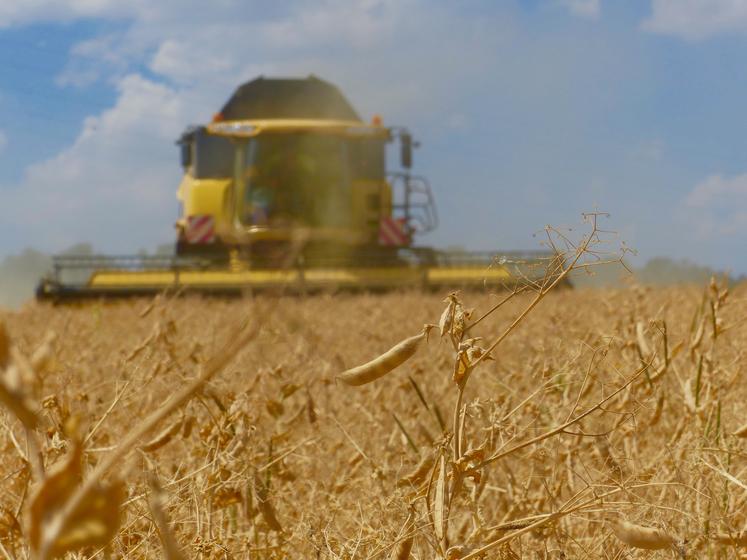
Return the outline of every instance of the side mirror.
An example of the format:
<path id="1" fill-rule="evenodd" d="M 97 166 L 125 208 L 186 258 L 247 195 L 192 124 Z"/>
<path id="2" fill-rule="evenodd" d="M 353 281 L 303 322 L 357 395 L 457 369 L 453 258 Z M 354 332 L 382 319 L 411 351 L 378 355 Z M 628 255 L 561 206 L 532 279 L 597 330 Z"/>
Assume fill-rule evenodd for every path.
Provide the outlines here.
<path id="1" fill-rule="evenodd" d="M 401 165 L 403 168 L 410 169 L 412 166 L 412 158 L 413 144 L 412 135 L 407 132 L 403 132 L 400 134 L 401 150 L 400 158 L 401 160 Z"/>
<path id="2" fill-rule="evenodd" d="M 180 148 L 180 154 L 181 164 L 184 169 L 186 169 L 190 167 L 192 163 L 192 142 L 187 141 L 179 142 Z"/>

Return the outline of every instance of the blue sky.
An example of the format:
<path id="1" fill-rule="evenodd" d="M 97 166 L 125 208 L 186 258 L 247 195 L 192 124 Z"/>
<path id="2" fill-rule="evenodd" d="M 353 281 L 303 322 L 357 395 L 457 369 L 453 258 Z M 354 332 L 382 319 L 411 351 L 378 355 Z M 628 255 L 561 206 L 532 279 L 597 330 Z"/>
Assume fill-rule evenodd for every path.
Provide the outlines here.
<path id="1" fill-rule="evenodd" d="M 747 0 L 520 0 L 448 2 L 425 0 L 297 0 L 279 3 L 245 1 L 147 0 L 3 0 L 0 15 L 0 257 L 31 247 L 53 252 L 86 240 L 105 252 L 129 252 L 171 241 L 177 210 L 175 192 L 180 173 L 174 140 L 187 124 L 206 121 L 240 83 L 261 74 L 279 76 L 316 74 L 338 84 L 366 118 L 380 112 L 387 123 L 408 125 L 423 143 L 416 155 L 416 170 L 431 179 L 443 221 L 440 230 L 421 240 L 423 244 L 489 249 L 533 248 L 532 234 L 546 225 L 577 225 L 581 212 L 596 209 L 612 213 L 609 225 L 640 254 L 640 261 L 662 254 L 747 274 L 747 64 Z"/>

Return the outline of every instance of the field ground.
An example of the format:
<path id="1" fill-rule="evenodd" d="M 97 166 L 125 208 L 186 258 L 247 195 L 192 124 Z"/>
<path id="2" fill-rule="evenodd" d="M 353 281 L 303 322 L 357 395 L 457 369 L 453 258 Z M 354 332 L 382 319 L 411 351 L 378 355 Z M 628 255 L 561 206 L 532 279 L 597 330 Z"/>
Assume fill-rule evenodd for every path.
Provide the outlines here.
<path id="1" fill-rule="evenodd" d="M 27 391 L 41 412 L 40 436 L 46 467 L 62 460 L 76 436 L 85 440 L 83 460 L 86 473 L 113 450 L 134 425 L 197 375 L 201 365 L 222 350 L 246 319 L 262 329 L 191 402 L 165 420 L 106 475 L 127 483 L 123 522 L 107 553 L 120 558 L 161 558 L 162 547 L 149 502 L 149 478 L 157 477 L 163 490 L 163 511 L 173 527 L 172 535 L 187 558 L 388 558 L 415 534 L 410 558 L 436 558 L 439 550 L 433 502 L 441 486 L 440 451 L 445 445 L 441 424 L 450 432 L 456 396 L 453 346 L 436 331 L 411 360 L 381 379 L 357 388 L 335 382 L 335 374 L 375 357 L 442 316 L 444 294 L 396 293 L 293 298 L 141 300 L 56 307 L 32 303 L 17 312 L 0 314 L 15 348 L 29 357 L 47 340 L 47 358 L 38 386 Z M 657 289 L 634 287 L 617 290 L 562 290 L 550 294 L 472 374 L 464 395 L 464 446 L 477 462 L 553 429 L 603 400 L 648 364 L 648 368 L 625 389 L 581 421 L 538 443 L 522 447 L 468 475 L 450 509 L 446 542 L 454 558 L 520 530 L 524 533 L 492 548 L 485 558 L 738 558 L 741 549 L 730 544 L 745 526 L 747 467 L 746 440 L 732 434 L 747 423 L 745 369 L 747 292 L 695 286 Z M 24 558 L 28 532 L 21 505 L 34 493 L 22 423 L 2 412 L 0 482 L 0 538 L 6 557 Z M 614 535 L 623 520 L 671 535 L 671 545 L 657 551 L 628 546 Z M 487 347 L 530 300 L 520 295 L 475 327 L 469 336 L 482 336 Z M 497 301 L 497 296 L 467 292 L 460 296 L 475 318 Z M 570 503 L 578 509 L 526 531 L 543 514 L 568 509 Z M 78 558 L 104 554 L 90 546 Z"/>

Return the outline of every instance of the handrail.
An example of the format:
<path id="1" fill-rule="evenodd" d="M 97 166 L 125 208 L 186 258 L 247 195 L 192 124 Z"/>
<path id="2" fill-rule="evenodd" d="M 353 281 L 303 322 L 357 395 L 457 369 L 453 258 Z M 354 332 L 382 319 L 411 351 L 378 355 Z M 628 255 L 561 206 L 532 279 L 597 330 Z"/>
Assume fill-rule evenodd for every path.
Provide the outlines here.
<path id="1" fill-rule="evenodd" d="M 435 202 L 429 182 L 425 177 L 404 172 L 391 172 L 386 175 L 394 191 L 399 184 L 403 189 L 403 203 L 392 203 L 392 209 L 404 212 L 402 217 L 408 221 L 407 225 L 413 233 L 422 234 L 432 231 L 438 227 L 438 216 Z M 413 196 L 418 197 L 413 200 Z"/>

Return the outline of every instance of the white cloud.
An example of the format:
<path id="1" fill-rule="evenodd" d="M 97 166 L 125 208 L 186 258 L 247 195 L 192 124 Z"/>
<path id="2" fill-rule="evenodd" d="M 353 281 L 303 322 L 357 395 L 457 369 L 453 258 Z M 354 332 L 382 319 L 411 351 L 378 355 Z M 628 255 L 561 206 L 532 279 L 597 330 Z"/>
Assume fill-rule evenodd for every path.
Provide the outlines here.
<path id="1" fill-rule="evenodd" d="M 652 15 L 642 23 L 642 28 L 651 32 L 677 36 L 690 40 L 700 40 L 720 33 L 747 32 L 747 2 L 743 0 L 652 0 Z"/>
<path id="2" fill-rule="evenodd" d="M 138 0 L 130 2 L 121 2 L 117 0 L 3 0 L 0 4 L 0 27 L 42 21 L 68 21 L 82 17 L 120 17 L 131 15 L 137 4 L 142 3 Z"/>
<path id="3" fill-rule="evenodd" d="M 5 149 L 6 148 L 8 143 L 8 139 L 6 134 L 4 131 L 0 130 L 0 153 L 2 153 Z"/>
<path id="4" fill-rule="evenodd" d="M 160 0 L 155 2 L 150 0 L 1 0 L 0 5 L 0 27 L 45 22 L 56 23 L 95 18 L 110 20 L 127 20 L 155 26 L 168 22 L 175 23 L 197 23 L 204 26 L 220 20 L 230 21 L 231 17 L 250 21 L 267 3 L 260 0 L 216 0 L 212 2 L 201 0 Z M 312 0 L 294 0 L 287 5 L 295 7 L 300 3 L 312 4 Z M 357 0 L 358 4 L 364 0 Z"/>
<path id="5" fill-rule="evenodd" d="M 737 234 L 747 234 L 747 173 L 732 177 L 725 177 L 721 175 L 714 175 L 710 176 L 695 186 L 685 198 L 684 203 L 687 213 L 701 236 L 706 237 L 731 236 Z"/>
<path id="6" fill-rule="evenodd" d="M 586 18 L 595 19 L 599 17 L 601 10 L 600 0 L 560 0 L 560 3 L 564 6 L 574 15 Z"/>
<path id="7" fill-rule="evenodd" d="M 56 78 L 56 82 L 60 87 L 71 86 L 82 88 L 90 85 L 100 79 L 112 76 L 120 77 L 126 73 L 130 62 L 135 54 L 122 33 L 111 33 L 80 42 L 73 46 L 70 52 L 71 56 L 66 66 Z"/>
<path id="8" fill-rule="evenodd" d="M 696 208 L 703 208 L 734 198 L 747 200 L 747 173 L 730 178 L 725 178 L 721 175 L 716 174 L 709 177 L 697 185 L 688 195 L 686 199 L 688 206 Z"/>
<path id="9" fill-rule="evenodd" d="M 200 79 L 200 74 L 204 74 L 206 70 L 211 73 L 228 73 L 235 69 L 236 61 L 233 53 L 227 52 L 221 53 L 219 49 L 195 48 L 190 41 L 182 41 L 174 39 L 166 39 L 161 43 L 151 61 L 150 66 L 151 70 L 176 82 L 187 83 Z M 226 47 L 225 51 L 230 51 L 230 48 Z"/>
<path id="10" fill-rule="evenodd" d="M 353 47 L 366 47 L 390 40 L 392 31 L 402 23 L 402 16 L 413 17 L 413 2 L 408 0 L 359 0 L 355 1 L 326 0 L 302 6 L 292 18 L 270 24 L 266 28 L 265 38 L 281 47 L 337 43 L 341 40 Z"/>
<path id="11" fill-rule="evenodd" d="M 0 221 L 24 229 L 24 242 L 35 246 L 57 250 L 77 242 L 89 240 L 95 243 L 104 237 L 112 250 L 134 250 L 172 239 L 170 223 L 164 223 L 163 216 L 173 216 L 175 212 L 174 194 L 178 181 L 178 166 L 173 142 L 186 123 L 184 103 L 170 88 L 136 75 L 128 75 L 118 83 L 119 99 L 114 107 L 98 116 L 86 118 L 82 131 L 74 144 L 51 159 L 35 164 L 28 168 L 21 185 L 4 191 L 5 202 L 0 209 Z"/>

